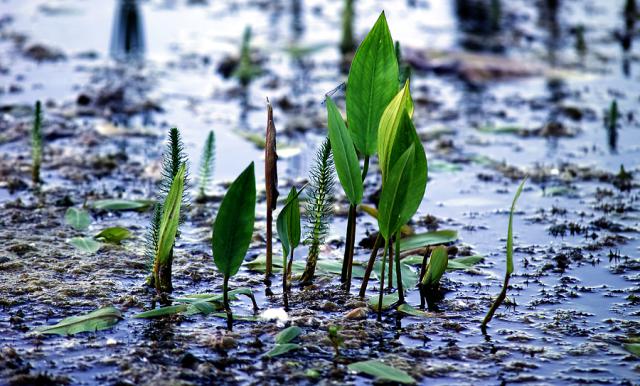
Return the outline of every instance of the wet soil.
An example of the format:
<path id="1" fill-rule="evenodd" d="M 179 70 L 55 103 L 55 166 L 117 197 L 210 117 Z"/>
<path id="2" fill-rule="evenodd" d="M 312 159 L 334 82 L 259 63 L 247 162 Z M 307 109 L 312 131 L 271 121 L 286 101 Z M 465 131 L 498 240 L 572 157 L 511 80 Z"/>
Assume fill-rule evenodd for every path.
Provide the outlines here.
<path id="1" fill-rule="evenodd" d="M 325 131 L 324 95 L 345 80 L 338 50 L 341 2 L 142 2 L 147 52 L 143 62 L 126 66 L 108 59 L 111 7 L 96 1 L 79 2 L 7 1 L 0 4 L 0 356 L 0 384 L 282 384 L 370 384 L 371 379 L 347 371 L 348 363 L 377 357 L 410 374 L 421 384 L 640 384 L 640 360 L 621 347 L 627 339 L 640 335 L 640 124 L 637 116 L 640 94 L 637 35 L 623 17 L 624 1 L 503 2 L 497 28 L 485 28 L 456 8 L 470 2 L 359 2 L 355 30 L 362 35 L 384 8 L 394 37 L 401 41 L 413 70 L 412 91 L 416 104 L 415 121 L 429 159 L 429 181 L 425 198 L 411 225 L 417 230 L 456 229 L 458 254 L 482 254 L 486 259 L 469 270 L 446 272 L 439 312 L 428 318 L 386 312 L 381 323 L 357 295 L 358 280 L 349 295 L 340 290 L 338 276 L 319 277 L 311 288 L 293 287 L 289 312 L 284 314 L 279 286 L 268 296 L 260 273 L 243 268 L 230 287 L 252 287 L 262 313 L 280 318 L 237 323 L 227 332 L 225 320 L 199 315 L 143 320 L 129 317 L 149 308 L 155 294 L 144 285 L 148 271 L 142 244 L 151 212 L 102 212 L 89 209 L 93 220 L 89 230 L 79 233 L 64 222 L 64 211 L 106 198 L 148 199 L 155 196 L 166 129 L 179 126 L 196 176 L 200 148 L 209 130 L 217 132 L 215 182 L 205 203 L 191 202 L 175 251 L 174 294 L 221 292 L 222 278 L 213 265 L 210 245 L 211 225 L 225 187 L 251 160 L 260 163 L 263 152 L 251 139 L 265 130 L 265 96 L 273 100 L 280 153 L 280 192 L 304 181 Z M 126 317 L 110 330 L 65 337 L 35 335 L 32 329 L 109 304 L 121 310 Z M 517 183 L 525 176 L 530 176 L 515 217 L 515 267 L 506 302 L 484 335 L 478 327 L 502 283 L 508 211 Z M 252 24 L 256 54 L 264 73 L 245 88 L 217 71 L 235 59 L 245 24 Z M 44 157 L 41 189 L 31 187 L 29 138 L 34 100 L 44 101 Z M 130 229 L 135 237 L 118 246 L 105 244 L 94 255 L 81 252 L 67 242 L 74 236 L 92 235 L 115 224 Z M 321 257 L 341 258 L 348 204 L 339 191 L 329 238 Z M 290 324 L 301 327 L 300 350 L 274 358 L 266 357 L 277 333 Z M 264 252 L 265 203 L 262 180 L 255 233 L 247 262 Z M 377 228 L 374 218 L 359 214 L 356 260 L 368 259 L 367 239 Z M 326 332 L 331 325 L 341 325 L 345 343 L 336 357 Z M 609 104 L 616 99 L 621 115 L 614 131 L 603 123 Z M 374 162 L 365 197 L 374 197 L 380 183 Z M 252 315 L 251 302 L 242 299 L 232 304 L 238 314 Z M 286 48 L 320 46 L 301 57 L 292 56 Z M 576 28 L 583 27 L 587 49 L 576 49 Z M 409 290 L 408 302 L 419 305 L 418 290 Z M 305 261 L 305 247 L 296 252 L 296 261 Z M 334 94 L 343 107 L 343 91 Z"/>

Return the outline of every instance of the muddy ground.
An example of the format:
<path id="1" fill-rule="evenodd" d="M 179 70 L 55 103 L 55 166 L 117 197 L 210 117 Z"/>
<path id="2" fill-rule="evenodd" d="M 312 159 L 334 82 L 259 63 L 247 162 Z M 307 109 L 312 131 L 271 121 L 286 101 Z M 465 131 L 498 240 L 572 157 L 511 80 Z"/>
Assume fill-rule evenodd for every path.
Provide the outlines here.
<path id="1" fill-rule="evenodd" d="M 413 66 L 412 91 L 416 104 L 415 121 L 427 153 L 430 178 L 424 200 L 411 225 L 418 231 L 450 229 L 458 231 L 457 256 L 480 254 L 485 259 L 473 268 L 445 274 L 439 311 L 426 318 L 387 312 L 380 324 L 370 309 L 358 320 L 345 315 L 367 304 L 357 297 L 358 279 L 350 295 L 340 290 L 338 276 L 319 277 L 311 288 L 293 287 L 290 313 L 283 315 L 279 286 L 267 297 L 261 274 L 245 268 L 231 282 L 231 287 L 251 286 L 263 315 L 280 314 L 280 319 L 236 323 L 230 332 L 224 320 L 198 314 L 150 321 L 130 317 L 150 307 L 154 293 L 144 285 L 148 271 L 142 244 L 151 213 L 91 211 L 90 230 L 78 233 L 64 222 L 65 210 L 107 198 L 148 199 L 155 198 L 166 129 L 176 125 L 183 133 L 193 175 L 197 174 L 200 148 L 209 129 L 217 133 L 215 180 L 206 203 L 191 202 L 175 251 L 174 278 L 175 295 L 221 291 L 222 277 L 214 268 L 210 249 L 211 225 L 225 187 L 250 161 L 261 162 L 262 150 L 249 139 L 264 133 L 266 96 L 274 102 L 280 156 L 280 193 L 305 181 L 317 147 L 326 134 L 323 96 L 344 81 L 338 46 L 342 2 L 298 1 L 248 2 L 150 1 L 141 3 L 146 42 L 144 61 L 126 65 L 109 59 L 112 4 L 8 0 L 0 4 L 0 370 L 0 384 L 282 384 L 369 384 L 371 379 L 347 371 L 348 363 L 376 357 L 411 374 L 420 384 L 640 384 L 640 361 L 621 346 L 640 333 L 640 124 L 636 113 L 640 102 L 640 71 L 636 24 L 623 16 L 624 1 L 502 1 L 497 25 L 488 26 L 455 9 L 467 2 L 362 2 L 357 5 L 355 30 L 360 38 L 384 8 L 394 37 L 403 44 L 405 61 Z M 502 283 L 508 210 L 518 182 L 529 175 L 515 218 L 515 273 L 509 289 L 508 306 L 501 307 L 485 335 L 478 326 Z M 119 308 L 126 317 L 111 329 L 69 337 L 43 336 L 31 330 L 109 304 Z M 245 89 L 221 70 L 235 58 L 245 24 L 252 24 L 256 59 L 264 72 Z M 30 180 L 30 133 L 34 100 L 44 101 L 43 187 L 34 190 Z M 130 229 L 135 236 L 119 246 L 105 244 L 95 253 L 83 253 L 67 242 L 74 236 L 91 235 L 116 224 Z M 334 219 L 322 258 L 341 258 L 348 204 L 338 190 Z M 274 335 L 290 324 L 301 327 L 300 350 L 274 358 L 264 356 L 274 345 Z M 264 253 L 264 183 L 260 182 L 256 230 L 247 262 Z M 329 325 L 341 325 L 345 344 L 336 358 L 326 332 Z M 359 214 L 357 245 L 376 231 L 375 219 Z M 621 114 L 614 131 L 603 123 L 611 101 L 616 100 Z M 232 304 L 237 314 L 252 314 L 251 302 L 242 299 Z M 369 178 L 364 199 L 371 204 L 380 180 Z M 364 243 L 356 249 L 356 260 L 365 261 L 370 254 Z M 296 57 L 288 47 L 313 47 L 306 55 Z M 411 289 L 408 303 L 419 305 L 417 290 Z M 299 248 L 295 260 L 304 261 L 307 249 Z M 586 45 L 578 44 L 581 28 Z M 343 104 L 343 91 L 334 95 Z"/>

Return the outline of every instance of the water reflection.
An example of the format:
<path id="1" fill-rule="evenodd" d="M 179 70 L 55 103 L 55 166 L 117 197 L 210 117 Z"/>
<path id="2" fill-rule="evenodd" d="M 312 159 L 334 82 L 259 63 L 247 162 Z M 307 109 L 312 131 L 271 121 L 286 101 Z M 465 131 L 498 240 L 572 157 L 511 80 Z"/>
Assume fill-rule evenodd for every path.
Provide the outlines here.
<path id="1" fill-rule="evenodd" d="M 561 0 L 545 0 L 538 3 L 539 9 L 539 17 L 538 22 L 541 27 L 547 31 L 547 35 L 545 40 L 545 44 L 547 51 L 547 59 L 550 65 L 555 66 L 557 59 L 556 55 L 561 43 L 560 38 L 561 32 L 558 15 L 561 5 Z"/>
<path id="2" fill-rule="evenodd" d="M 140 9 L 136 0 L 119 0 L 116 10 L 112 29 L 112 33 L 110 49 L 110 54 L 112 58 L 118 61 L 136 61 L 144 59 L 145 43 L 142 16 Z"/>

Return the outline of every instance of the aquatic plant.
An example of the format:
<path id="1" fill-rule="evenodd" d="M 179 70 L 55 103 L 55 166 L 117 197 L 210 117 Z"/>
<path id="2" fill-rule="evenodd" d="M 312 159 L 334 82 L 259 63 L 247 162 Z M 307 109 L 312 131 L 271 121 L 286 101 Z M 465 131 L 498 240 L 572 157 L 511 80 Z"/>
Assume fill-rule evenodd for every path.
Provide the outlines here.
<path id="1" fill-rule="evenodd" d="M 448 267 L 449 262 L 448 257 L 447 248 L 443 246 L 438 246 L 432 250 L 427 264 L 427 254 L 425 253 L 422 264 L 421 269 L 419 288 L 420 290 L 421 303 L 420 307 L 424 309 L 425 302 L 429 304 L 431 310 L 434 297 L 439 285 L 440 280 Z"/>
<path id="2" fill-rule="evenodd" d="M 301 345 L 294 343 L 290 343 L 294 340 L 300 336 L 302 332 L 302 328 L 295 326 L 291 326 L 286 328 L 277 334 L 275 338 L 275 344 L 273 348 L 268 352 L 264 355 L 270 358 L 276 357 L 295 350 L 299 349 Z"/>
<path id="3" fill-rule="evenodd" d="M 364 163 L 360 178 L 364 180 L 368 172 L 370 156 L 375 156 L 379 122 L 385 108 L 397 92 L 398 88 L 398 65 L 393 42 L 383 11 L 374 25 L 358 48 L 353 59 L 348 76 L 346 98 L 347 125 L 354 147 L 364 159 Z M 360 200 L 353 201 L 354 197 L 350 197 L 350 204 L 347 226 L 346 242 L 341 279 L 347 291 L 350 290 L 356 230 L 356 207 Z M 338 171 L 338 160 L 335 153 L 336 149 L 332 141 L 335 164 Z M 340 179 L 344 188 L 344 180 Z"/>
<path id="4" fill-rule="evenodd" d="M 503 286 L 501 291 L 487 313 L 481 325 L 482 330 L 485 330 L 487 325 L 491 320 L 495 312 L 505 299 L 509 283 L 510 277 L 514 270 L 513 255 L 513 215 L 515 211 L 515 206 L 526 182 L 527 178 L 525 178 L 520 184 L 513 199 L 510 211 L 509 217 L 506 248 L 506 271 Z"/>
<path id="5" fill-rule="evenodd" d="M 251 55 L 251 45 L 250 47 L 252 32 L 250 26 L 246 26 L 244 31 L 241 46 L 239 62 L 233 74 L 233 75 L 237 79 L 243 87 L 247 87 L 254 78 L 261 74 L 261 69 L 252 62 Z"/>
<path id="6" fill-rule="evenodd" d="M 398 64 L 399 77 L 398 80 L 401 88 L 406 82 L 410 80 L 411 76 L 411 66 L 404 61 L 402 57 L 402 52 L 400 42 L 396 40 L 395 45 L 395 52 Z"/>
<path id="7" fill-rule="evenodd" d="M 342 31 L 340 45 L 340 50 L 343 55 L 348 55 L 346 54 L 352 53 L 355 48 L 355 44 L 353 34 L 354 12 L 354 0 L 345 0 L 342 15 Z"/>
<path id="8" fill-rule="evenodd" d="M 344 343 L 344 337 L 340 333 L 342 326 L 330 325 L 327 330 L 329 340 L 333 348 L 334 352 L 334 358 L 340 357 L 340 349 Z"/>
<path id="9" fill-rule="evenodd" d="M 300 215 L 300 205 L 298 197 L 302 189 L 298 192 L 295 187 L 292 187 L 289 193 L 284 206 L 281 211 L 277 219 L 277 230 L 283 249 L 283 261 L 282 284 L 284 308 L 288 311 L 288 280 L 291 270 L 295 248 L 299 245 L 301 236 Z M 287 257 L 290 259 L 287 264 Z"/>
<path id="10" fill-rule="evenodd" d="M 202 153 L 199 172 L 198 193 L 198 200 L 204 200 L 206 196 L 206 189 L 210 182 L 213 173 L 215 158 L 215 135 L 213 131 L 210 131 L 205 142 Z"/>
<path id="11" fill-rule="evenodd" d="M 117 309 L 113 307 L 105 307 L 93 311 L 89 313 L 66 318 L 54 325 L 38 327 L 34 330 L 43 334 L 72 335 L 84 332 L 93 332 L 106 329 L 111 327 L 123 319 L 121 312 Z"/>
<path id="12" fill-rule="evenodd" d="M 237 178 L 230 186 L 223 199 L 212 227 L 212 251 L 215 265 L 223 275 L 223 302 L 227 317 L 229 330 L 232 326 L 233 316 L 229 304 L 228 285 L 229 279 L 237 273 L 243 261 L 252 237 L 255 217 L 256 189 L 254 167 L 253 161 Z"/>
<path id="13" fill-rule="evenodd" d="M 185 188 L 186 170 L 186 164 L 182 163 L 173 181 L 166 197 L 162 205 L 162 213 L 158 228 L 156 249 L 154 254 L 153 275 L 153 282 L 155 287 L 159 294 L 168 293 L 172 292 L 172 272 L 173 250 L 181 216 L 180 212 Z"/>
<path id="14" fill-rule="evenodd" d="M 278 157 L 276 151 L 276 130 L 273 119 L 273 110 L 270 102 L 267 98 L 267 118 L 265 150 L 265 181 L 267 214 L 266 215 L 266 259 L 265 282 L 270 287 L 270 278 L 272 270 L 272 254 L 273 224 L 273 212 L 276 208 L 277 200 L 279 193 L 277 187 L 278 183 L 277 166 L 277 161 Z"/>
<path id="15" fill-rule="evenodd" d="M 348 365 L 348 370 L 358 373 L 363 373 L 374 377 L 376 383 L 386 383 L 415 384 L 416 380 L 405 372 L 385 364 L 378 360 L 365 360 L 367 361 L 356 362 Z"/>
<path id="16" fill-rule="evenodd" d="M 306 237 L 304 242 L 308 247 L 308 254 L 305 269 L 302 275 L 301 280 L 303 284 L 308 284 L 312 282 L 314 276 L 321 245 L 323 244 L 329 229 L 329 223 L 332 212 L 331 205 L 333 201 L 333 194 L 335 182 L 335 169 L 329 138 L 326 138 L 319 149 L 316 153 L 314 164 L 310 172 L 308 193 L 308 197 L 305 209 L 306 229 Z"/>
<path id="17" fill-rule="evenodd" d="M 41 182 L 40 174 L 42 159 L 43 147 L 42 124 L 41 102 L 36 100 L 34 112 L 34 118 L 31 133 L 31 142 L 32 164 L 32 181 L 35 186 Z"/>

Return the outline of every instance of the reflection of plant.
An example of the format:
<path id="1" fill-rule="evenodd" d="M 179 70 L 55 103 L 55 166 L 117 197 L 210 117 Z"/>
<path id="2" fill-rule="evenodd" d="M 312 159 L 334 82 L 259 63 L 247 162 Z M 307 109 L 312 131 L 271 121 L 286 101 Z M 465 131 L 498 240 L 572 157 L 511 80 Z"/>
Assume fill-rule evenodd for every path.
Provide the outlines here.
<path id="1" fill-rule="evenodd" d="M 332 212 L 331 204 L 333 200 L 332 198 L 335 182 L 334 172 L 335 168 L 331 154 L 331 145 L 327 137 L 316 154 L 315 162 L 310 172 L 309 190 L 305 213 L 306 221 L 306 236 L 305 243 L 309 248 L 306 265 L 301 281 L 308 284 L 312 281 L 314 276 L 321 245 L 323 244 L 329 229 L 329 223 Z"/>
<path id="2" fill-rule="evenodd" d="M 223 301 L 225 310 L 227 314 L 229 329 L 231 326 L 233 318 L 229 304 L 228 289 L 229 279 L 237 273 L 243 261 L 250 244 L 253 232 L 255 216 L 256 190 L 254 167 L 253 161 L 230 186 L 221 204 L 213 224 L 213 230 L 211 243 L 214 262 L 219 271 L 223 274 Z"/>
<path id="3" fill-rule="evenodd" d="M 503 286 L 501 291 L 486 315 L 482 323 L 481 328 L 484 330 L 489 322 L 490 322 L 496 310 L 502 303 L 505 300 L 510 277 L 514 270 L 513 257 L 513 215 L 515 210 L 515 206 L 524 186 L 526 179 L 526 177 L 519 186 L 513 199 L 510 211 L 508 226 L 507 242 L 506 247 L 506 271 Z"/>
<path id="4" fill-rule="evenodd" d="M 215 157 L 215 135 L 213 131 L 210 131 L 204 145 L 200 165 L 198 188 L 198 199 L 203 201 L 206 197 L 206 189 L 210 182 L 213 172 Z"/>
<path id="5" fill-rule="evenodd" d="M 32 181 L 35 186 L 41 182 L 40 173 L 42 158 L 43 147 L 42 142 L 42 130 L 41 132 L 42 123 L 41 102 L 37 101 L 35 104 L 34 117 L 31 135 L 32 159 Z"/>

